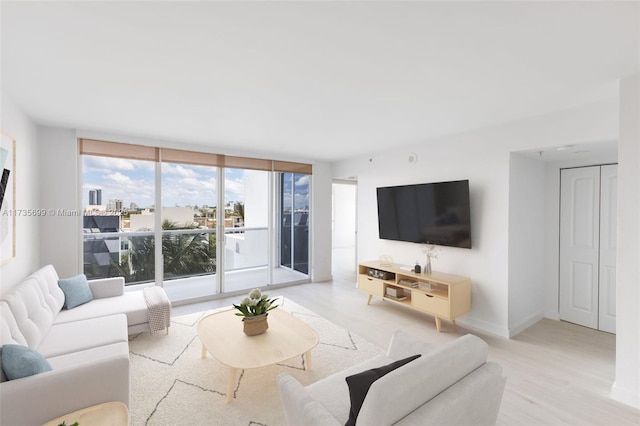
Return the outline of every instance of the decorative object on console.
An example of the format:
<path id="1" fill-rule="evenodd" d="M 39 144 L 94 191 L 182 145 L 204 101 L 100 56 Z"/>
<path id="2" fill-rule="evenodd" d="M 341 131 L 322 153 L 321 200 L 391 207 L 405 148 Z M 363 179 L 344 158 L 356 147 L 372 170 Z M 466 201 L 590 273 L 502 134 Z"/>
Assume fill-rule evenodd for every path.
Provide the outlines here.
<path id="1" fill-rule="evenodd" d="M 258 289 L 253 289 L 246 298 L 245 297 L 239 305 L 234 304 L 233 306 L 240 311 L 236 316 L 243 316 L 244 331 L 248 336 L 258 335 L 264 333 L 268 328 L 267 318 L 268 312 L 278 307 L 278 305 L 273 305 L 277 298 L 269 299 L 268 294 L 262 292 Z"/>
<path id="2" fill-rule="evenodd" d="M 396 279 L 394 274 L 387 271 L 382 270 L 373 268 L 370 268 L 367 272 L 369 276 L 380 279 L 385 280 L 392 280 Z"/>
<path id="3" fill-rule="evenodd" d="M 393 263 L 393 259 L 391 256 L 387 255 L 382 255 L 379 257 L 379 261 L 382 267 L 383 266 L 391 266 Z"/>
<path id="4" fill-rule="evenodd" d="M 418 262 L 417 260 L 416 263 L 414 267 L 414 272 L 417 273 L 421 273 L 421 267 Z"/>
<path id="5" fill-rule="evenodd" d="M 431 275 L 432 271 L 431 260 L 438 258 L 438 250 L 436 246 L 428 243 L 424 244 L 422 250 L 426 257 L 426 263 L 424 269 L 424 274 Z"/>

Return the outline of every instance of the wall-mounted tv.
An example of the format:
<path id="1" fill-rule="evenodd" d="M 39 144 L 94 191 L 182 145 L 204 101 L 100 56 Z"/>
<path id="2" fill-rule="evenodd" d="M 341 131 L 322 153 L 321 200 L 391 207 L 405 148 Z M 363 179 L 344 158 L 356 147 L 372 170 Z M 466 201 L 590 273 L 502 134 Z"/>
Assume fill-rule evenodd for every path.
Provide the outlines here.
<path id="1" fill-rule="evenodd" d="M 468 180 L 418 184 L 377 188 L 379 235 L 381 239 L 433 244 L 452 247 L 471 248 L 471 240 L 469 184 Z"/>

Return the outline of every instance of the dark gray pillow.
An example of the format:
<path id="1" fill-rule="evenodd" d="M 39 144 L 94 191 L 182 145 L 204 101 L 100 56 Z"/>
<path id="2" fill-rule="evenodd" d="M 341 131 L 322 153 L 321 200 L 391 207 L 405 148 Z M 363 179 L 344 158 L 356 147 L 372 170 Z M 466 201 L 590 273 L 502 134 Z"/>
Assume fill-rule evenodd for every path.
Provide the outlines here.
<path id="1" fill-rule="evenodd" d="M 346 381 L 349 388 L 350 399 L 351 403 L 349 417 L 345 426 L 355 426 L 357 417 L 370 387 L 377 380 L 392 371 L 420 357 L 421 353 L 394 362 L 378 368 L 370 369 L 354 375 L 346 377 Z"/>
<path id="2" fill-rule="evenodd" d="M 38 352 L 26 346 L 12 344 L 8 344 L 1 347 L 0 353 L 2 368 L 8 380 L 13 380 L 53 370 L 47 360 Z"/>
<path id="3" fill-rule="evenodd" d="M 63 307 L 67 309 L 71 309 L 88 302 L 92 300 L 93 296 L 84 273 L 73 277 L 58 280 L 58 284 L 65 296 L 65 302 Z"/>

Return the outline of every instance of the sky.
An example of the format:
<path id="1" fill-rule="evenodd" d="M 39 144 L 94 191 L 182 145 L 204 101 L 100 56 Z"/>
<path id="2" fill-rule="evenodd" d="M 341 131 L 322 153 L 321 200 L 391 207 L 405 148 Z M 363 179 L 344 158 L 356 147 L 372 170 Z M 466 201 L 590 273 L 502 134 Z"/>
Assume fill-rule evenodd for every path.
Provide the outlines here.
<path id="1" fill-rule="evenodd" d="M 102 189 L 102 204 L 106 205 L 110 199 L 122 199 L 124 207 L 129 208 L 133 201 L 139 208 L 152 207 L 155 202 L 155 162 L 84 155 L 83 160 L 83 183 L 82 194 L 84 207 L 89 204 L 89 190 Z M 217 168 L 170 163 L 162 163 L 162 205 L 167 207 L 178 206 L 216 206 Z M 228 168 L 225 171 L 225 201 L 244 202 L 244 170 Z M 296 205 L 297 209 L 308 205 L 308 189 L 309 177 L 305 175 L 297 175 L 298 179 L 296 183 L 297 194 L 296 199 L 300 199 L 302 205 Z"/>

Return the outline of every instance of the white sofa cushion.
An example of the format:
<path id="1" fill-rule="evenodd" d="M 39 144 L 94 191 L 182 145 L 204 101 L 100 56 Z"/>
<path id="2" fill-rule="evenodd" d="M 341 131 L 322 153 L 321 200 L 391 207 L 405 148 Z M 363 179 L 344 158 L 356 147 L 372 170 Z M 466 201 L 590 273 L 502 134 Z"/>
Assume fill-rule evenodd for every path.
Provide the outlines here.
<path id="1" fill-rule="evenodd" d="M 48 358 L 84 350 L 100 346 L 123 342 L 128 343 L 127 336 L 127 329 L 126 316 L 122 314 L 108 316 L 88 319 L 82 321 L 53 325 L 46 337 L 37 349 L 44 356 Z"/>
<path id="2" fill-rule="evenodd" d="M 342 424 L 346 423 L 349 416 L 350 402 L 349 392 L 345 377 L 388 364 L 394 360 L 384 355 L 380 355 L 342 371 L 333 374 L 324 379 L 310 385 L 305 388 L 311 398 L 320 402 L 331 414 L 335 418 Z"/>
<path id="3" fill-rule="evenodd" d="M 10 308 L 19 329 L 26 340 L 28 346 L 32 348 L 37 348 L 48 332 L 58 311 L 53 312 L 48 304 L 46 303 L 39 285 L 35 278 L 31 277 L 21 283 L 4 299 Z"/>
<path id="4" fill-rule="evenodd" d="M 303 424 L 305 426 L 342 426 L 328 411 L 324 406 L 317 401 L 312 401 L 304 405 L 303 414 Z M 287 423 L 292 425 L 295 423 Z"/>
<path id="5" fill-rule="evenodd" d="M 109 297 L 120 296 L 124 294 L 125 281 L 124 277 L 112 277 L 110 278 L 94 279 L 88 282 L 94 299 Z"/>
<path id="6" fill-rule="evenodd" d="M 346 377 L 346 381 L 349 389 L 350 399 L 350 407 L 349 418 L 345 425 L 350 426 L 354 426 L 362 405 L 370 388 L 375 381 L 421 356 L 421 354 L 417 354 L 393 362 L 383 366 L 361 372 L 351 376 Z"/>
<path id="7" fill-rule="evenodd" d="M 473 371 L 462 380 L 457 382 L 435 397 L 399 421 L 395 426 L 428 426 L 459 425 L 492 426 L 496 423 L 507 377 L 502 376 L 502 368 L 499 364 L 488 362 Z"/>
<path id="8" fill-rule="evenodd" d="M 488 345 L 478 337 L 469 334 L 461 337 L 438 348 L 378 379 L 371 387 L 364 401 L 356 422 L 357 425 L 385 424 L 393 424 L 425 403 L 485 363 L 488 356 Z"/>
<path id="9" fill-rule="evenodd" d="M 1 319 L 0 326 L 0 345 L 11 344 L 27 345 L 27 341 L 19 328 L 13 315 L 6 301 L 0 301 L 0 315 Z"/>
<path id="10" fill-rule="evenodd" d="M 305 423 L 303 410 L 306 404 L 312 401 L 311 397 L 300 383 L 288 374 L 282 373 L 277 376 L 278 387 L 281 397 L 282 402 L 286 405 L 284 408 L 285 420 L 288 425 L 302 425 Z"/>
<path id="11" fill-rule="evenodd" d="M 54 324 L 61 324 L 85 319 L 110 315 L 118 313 L 124 313 L 127 318 L 127 322 L 129 327 L 139 324 L 143 324 L 148 323 L 148 309 L 142 291 L 132 291 L 116 297 L 109 297 L 92 300 L 89 304 L 79 306 L 70 310 L 62 310 L 54 320 Z"/>
<path id="12" fill-rule="evenodd" d="M 64 294 L 58 285 L 58 281 L 59 277 L 55 269 L 52 265 L 47 265 L 32 274 L 30 278 L 35 279 L 40 289 L 44 301 L 54 315 L 61 310 L 65 300 Z"/>

